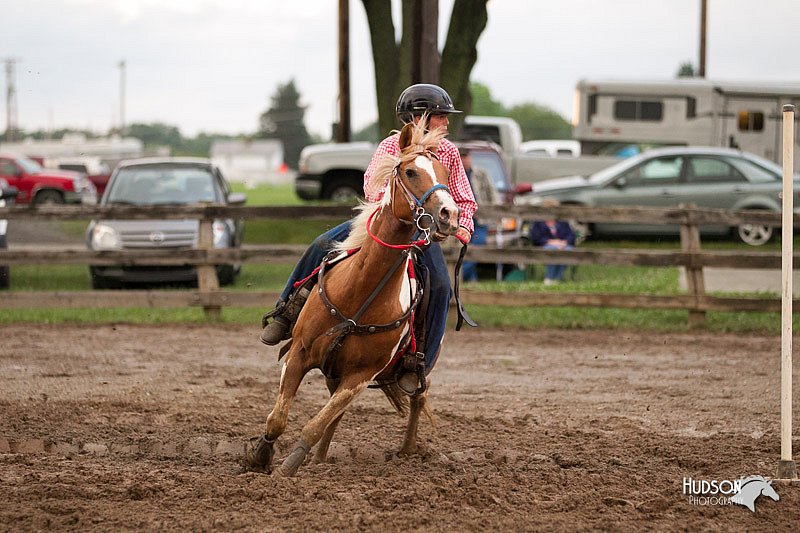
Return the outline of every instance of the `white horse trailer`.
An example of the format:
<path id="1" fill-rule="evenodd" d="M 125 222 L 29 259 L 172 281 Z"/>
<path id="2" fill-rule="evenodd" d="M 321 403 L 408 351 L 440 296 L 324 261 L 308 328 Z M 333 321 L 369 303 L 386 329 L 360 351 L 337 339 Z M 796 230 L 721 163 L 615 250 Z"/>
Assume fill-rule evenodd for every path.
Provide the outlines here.
<path id="1" fill-rule="evenodd" d="M 577 85 L 573 116 L 574 138 L 580 141 L 583 154 L 615 154 L 627 145 L 698 145 L 736 148 L 756 154 L 781 164 L 782 151 L 781 126 L 783 104 L 800 105 L 800 84 L 768 83 L 715 82 L 695 77 L 665 81 L 638 81 L 582 80 Z M 800 171 L 800 158 L 796 158 L 794 171 Z"/>

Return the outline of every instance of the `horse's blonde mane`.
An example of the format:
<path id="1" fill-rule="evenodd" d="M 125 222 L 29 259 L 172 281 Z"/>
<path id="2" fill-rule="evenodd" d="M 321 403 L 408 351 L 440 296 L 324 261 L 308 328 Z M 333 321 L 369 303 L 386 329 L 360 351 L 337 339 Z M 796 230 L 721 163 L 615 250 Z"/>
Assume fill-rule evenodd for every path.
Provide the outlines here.
<path id="1" fill-rule="evenodd" d="M 412 161 L 419 155 L 429 151 L 436 153 L 440 142 L 446 134 L 446 129 L 438 128 L 429 132 L 424 125 L 429 121 L 424 117 L 412 126 L 410 143 L 401 153 L 399 157 L 391 154 L 386 154 L 378 161 L 368 184 L 369 188 L 383 191 L 382 198 L 375 202 L 362 201 L 355 209 L 359 212 L 351 222 L 351 232 L 346 240 L 335 245 L 333 249 L 337 251 L 344 251 L 361 247 L 367 238 L 366 225 L 371 214 L 377 209 L 381 209 L 390 205 L 391 197 L 386 190 L 396 167 Z M 400 133 L 396 131 L 392 133 Z"/>

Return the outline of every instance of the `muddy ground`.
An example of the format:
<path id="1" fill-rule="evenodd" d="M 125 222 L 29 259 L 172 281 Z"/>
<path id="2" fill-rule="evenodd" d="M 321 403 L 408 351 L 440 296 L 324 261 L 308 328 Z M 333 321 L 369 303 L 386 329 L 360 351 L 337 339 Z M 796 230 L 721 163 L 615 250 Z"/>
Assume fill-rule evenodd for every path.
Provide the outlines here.
<path id="1" fill-rule="evenodd" d="M 759 497 L 754 514 L 742 506 L 692 505 L 682 493 L 682 478 L 720 480 L 755 474 L 773 476 L 779 456 L 779 337 L 697 333 L 672 335 L 596 331 L 480 330 L 447 334 L 446 351 L 435 370 L 430 396 L 437 424 L 421 423 L 422 455 L 406 458 L 395 457 L 405 425 L 378 391 L 367 391 L 346 415 L 336 434 L 328 464 L 305 464 L 294 479 L 276 479 L 263 474 L 242 472 L 241 461 L 245 440 L 259 433 L 274 399 L 280 372 L 275 349 L 258 344 L 256 328 L 235 326 L 1 326 L 0 337 L 0 529 L 13 531 L 50 529 L 91 531 L 148 530 L 395 530 L 414 531 L 704 529 L 795 530 L 800 517 L 800 486 L 776 485 L 780 501 Z M 323 404 L 327 395 L 320 373 L 308 375 L 293 408 L 278 456 L 287 453 L 303 425 Z"/>

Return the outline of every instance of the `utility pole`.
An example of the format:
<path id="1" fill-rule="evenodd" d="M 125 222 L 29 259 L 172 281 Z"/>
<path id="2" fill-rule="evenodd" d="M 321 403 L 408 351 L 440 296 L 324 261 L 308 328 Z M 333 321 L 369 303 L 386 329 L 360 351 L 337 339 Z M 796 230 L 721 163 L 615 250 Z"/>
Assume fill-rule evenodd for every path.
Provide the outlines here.
<path id="1" fill-rule="evenodd" d="M 339 84 L 338 107 L 339 118 L 335 134 L 335 140 L 338 142 L 349 142 L 351 138 L 350 109 L 350 83 L 349 60 L 349 0 L 339 0 L 338 24 L 339 32 Z"/>
<path id="2" fill-rule="evenodd" d="M 126 62 L 123 58 L 118 64 L 120 71 L 119 102 L 120 107 L 119 112 L 119 134 L 123 137 L 126 129 L 125 112 L 125 93 L 126 71 Z"/>
<path id="3" fill-rule="evenodd" d="M 707 0 L 701 0 L 700 34 L 699 64 L 698 69 L 698 75 L 701 79 L 706 77 L 706 37 L 707 15 Z"/>
<path id="4" fill-rule="evenodd" d="M 17 58 L 9 57 L 4 60 L 5 64 L 6 86 L 6 110 L 7 114 L 6 135 L 6 142 L 12 142 L 16 140 L 16 134 L 18 130 L 17 111 L 16 86 L 15 82 Z"/>

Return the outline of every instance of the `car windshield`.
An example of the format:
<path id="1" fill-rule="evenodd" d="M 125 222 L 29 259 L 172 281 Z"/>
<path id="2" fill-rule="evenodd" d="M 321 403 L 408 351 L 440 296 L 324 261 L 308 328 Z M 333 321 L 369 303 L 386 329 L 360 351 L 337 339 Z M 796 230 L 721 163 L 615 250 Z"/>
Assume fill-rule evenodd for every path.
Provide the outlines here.
<path id="1" fill-rule="evenodd" d="M 472 157 L 474 167 L 482 169 L 491 178 L 495 188 L 497 191 L 503 193 L 509 190 L 503 165 L 499 155 L 489 152 L 481 152 L 473 149 L 470 153 Z"/>
<path id="2" fill-rule="evenodd" d="M 106 202 L 139 205 L 189 204 L 201 202 L 214 202 L 218 200 L 214 185 L 214 178 L 209 168 L 197 166 L 149 166 L 133 166 L 120 169 L 114 180 Z"/>
<path id="3" fill-rule="evenodd" d="M 35 161 L 25 157 L 18 157 L 16 160 L 19 165 L 22 166 L 26 174 L 38 174 L 42 171 L 42 167 Z"/>

